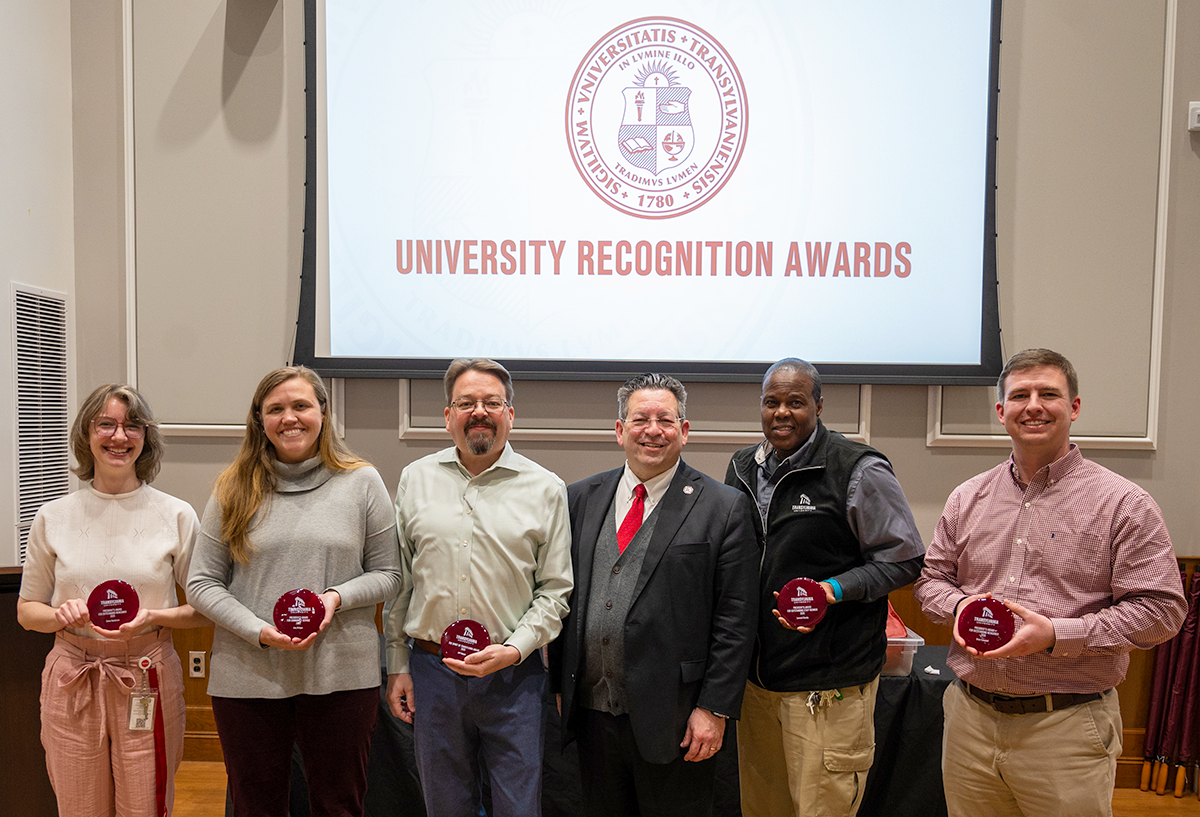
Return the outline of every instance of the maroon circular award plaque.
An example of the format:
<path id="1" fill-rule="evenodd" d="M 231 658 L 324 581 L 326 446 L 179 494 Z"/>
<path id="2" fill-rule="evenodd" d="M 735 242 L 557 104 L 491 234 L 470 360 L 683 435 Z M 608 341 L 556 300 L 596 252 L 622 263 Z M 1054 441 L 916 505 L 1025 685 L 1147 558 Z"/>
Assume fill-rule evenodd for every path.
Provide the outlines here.
<path id="1" fill-rule="evenodd" d="M 982 653 L 997 649 L 1010 641 L 1015 631 L 1015 616 L 1000 600 L 989 598 L 980 598 L 967 604 L 958 617 L 957 631 L 967 645 Z"/>
<path id="2" fill-rule="evenodd" d="M 442 656 L 462 660 L 467 656 L 483 649 L 490 645 L 490 637 L 484 625 L 471 619 L 459 619 L 446 628 L 441 639 L 441 648 Z"/>
<path id="3" fill-rule="evenodd" d="M 90 620 L 94 625 L 107 630 L 117 630 L 120 626 L 133 620 L 141 607 L 137 592 L 129 583 L 114 579 L 99 584 L 90 594 L 87 603 Z"/>
<path id="4" fill-rule="evenodd" d="M 824 588 L 817 582 L 808 578 L 797 578 L 788 582 L 780 592 L 777 602 L 777 608 L 785 621 L 793 627 L 814 627 L 823 619 L 828 605 Z"/>
<path id="5" fill-rule="evenodd" d="M 276 629 L 286 636 L 303 639 L 313 633 L 317 632 L 325 616 L 325 605 L 318 595 L 310 590 L 301 588 L 289 591 L 281 595 L 274 608 L 273 616 Z"/>

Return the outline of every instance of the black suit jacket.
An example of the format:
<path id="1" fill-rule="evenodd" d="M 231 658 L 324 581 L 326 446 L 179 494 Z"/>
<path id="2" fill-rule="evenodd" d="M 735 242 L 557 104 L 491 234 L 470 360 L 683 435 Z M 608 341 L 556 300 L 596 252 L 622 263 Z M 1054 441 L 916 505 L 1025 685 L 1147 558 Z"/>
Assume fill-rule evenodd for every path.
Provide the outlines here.
<path id="1" fill-rule="evenodd" d="M 625 625 L 624 642 L 630 723 L 641 755 L 652 763 L 669 763 L 682 755 L 680 747 L 691 711 L 697 706 L 736 718 L 739 714 L 756 627 L 759 554 L 754 532 L 751 504 L 745 495 L 681 463 L 658 508 L 658 517 L 635 587 Z M 606 515 L 610 512 L 623 467 L 577 482 L 568 488 L 575 584 L 570 613 L 557 640 L 551 644 L 551 684 L 562 693 L 563 745 L 574 738 L 577 684 L 581 678 L 586 648 L 584 642 L 595 547 Z"/>

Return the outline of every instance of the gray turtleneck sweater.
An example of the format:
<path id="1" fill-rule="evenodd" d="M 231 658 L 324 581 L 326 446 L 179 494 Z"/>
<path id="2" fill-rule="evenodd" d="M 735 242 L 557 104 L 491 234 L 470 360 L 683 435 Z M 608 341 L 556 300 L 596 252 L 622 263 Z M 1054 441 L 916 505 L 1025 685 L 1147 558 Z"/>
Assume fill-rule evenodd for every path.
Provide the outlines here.
<path id="1" fill-rule="evenodd" d="M 221 540 L 221 510 L 214 496 L 207 505 L 193 554 L 187 587 L 188 602 L 216 623 L 208 693 L 216 697 L 277 698 L 368 688 L 380 684 L 379 644 L 374 620 L 375 604 L 395 597 L 400 587 L 400 566 L 392 503 L 379 473 L 370 466 L 339 472 L 328 471 L 317 457 L 295 464 L 275 463 L 279 478 L 276 491 L 255 515 L 250 532 L 252 551 L 248 564 L 233 563 L 227 543 Z M 308 651 L 287 651 L 259 646 L 260 629 L 273 622 L 274 605 L 282 593 L 304 587 L 318 593 L 336 589 L 343 603 L 329 625 Z"/>

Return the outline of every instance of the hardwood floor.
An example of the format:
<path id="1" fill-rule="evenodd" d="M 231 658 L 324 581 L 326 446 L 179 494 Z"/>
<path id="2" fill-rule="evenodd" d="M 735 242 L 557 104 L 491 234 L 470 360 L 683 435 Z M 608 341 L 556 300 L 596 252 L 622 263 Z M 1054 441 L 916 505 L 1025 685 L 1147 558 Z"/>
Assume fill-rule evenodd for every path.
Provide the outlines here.
<path id="1" fill-rule="evenodd" d="M 223 817 L 226 779 L 223 763 L 216 762 L 184 761 L 176 777 L 176 799 L 174 817 Z M 1169 793 L 1163 796 L 1134 789 L 1122 789 L 1114 791 L 1113 804 L 1113 817 L 1200 817 L 1200 802 L 1193 791 L 1179 800 Z"/>
<path id="2" fill-rule="evenodd" d="M 222 762 L 183 761 L 175 777 L 176 796 L 173 817 L 224 817 L 226 774 Z"/>
<path id="3" fill-rule="evenodd" d="M 1200 816 L 1200 803 L 1195 792 L 1186 793 L 1183 798 L 1175 798 L 1171 792 L 1161 796 L 1151 792 L 1144 792 L 1136 788 L 1123 788 L 1114 790 L 1113 805 L 1113 817 L 1196 817 Z"/>

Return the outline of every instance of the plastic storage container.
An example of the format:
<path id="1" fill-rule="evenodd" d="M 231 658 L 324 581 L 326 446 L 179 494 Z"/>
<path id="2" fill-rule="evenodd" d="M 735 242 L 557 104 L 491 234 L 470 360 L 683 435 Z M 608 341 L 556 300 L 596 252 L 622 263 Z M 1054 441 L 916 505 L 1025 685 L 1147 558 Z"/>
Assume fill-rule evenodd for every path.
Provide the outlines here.
<path id="1" fill-rule="evenodd" d="M 924 645 L 924 639 L 910 628 L 907 628 L 907 635 L 903 637 L 889 637 L 885 661 L 881 674 L 885 676 L 906 676 L 911 673 L 914 657 L 918 647 Z"/>

